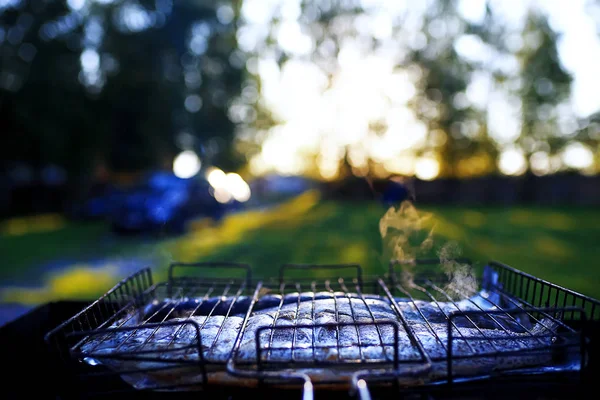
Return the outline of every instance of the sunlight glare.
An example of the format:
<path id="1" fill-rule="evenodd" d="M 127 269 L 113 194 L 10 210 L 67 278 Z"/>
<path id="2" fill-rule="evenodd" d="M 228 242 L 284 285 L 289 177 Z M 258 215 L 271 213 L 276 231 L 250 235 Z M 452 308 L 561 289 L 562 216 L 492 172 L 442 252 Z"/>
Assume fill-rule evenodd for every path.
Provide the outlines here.
<path id="1" fill-rule="evenodd" d="M 261 156 L 261 162 L 265 164 L 265 170 L 270 169 L 274 169 L 278 172 L 285 175 L 289 174 L 292 175 L 298 174 L 302 172 L 306 165 L 306 161 L 297 151 L 298 149 L 288 143 L 285 136 L 281 135 L 272 135 L 264 142 L 260 156 Z"/>
<path id="2" fill-rule="evenodd" d="M 227 180 L 226 175 L 221 169 L 213 167 L 214 168 L 211 168 L 207 174 L 207 179 L 209 183 L 213 188 L 223 187 L 225 186 L 226 178 Z"/>
<path id="3" fill-rule="evenodd" d="M 436 178 L 439 174 L 440 170 L 440 164 L 438 160 L 432 157 L 423 157 L 418 159 L 415 165 L 415 173 L 416 177 L 422 180 L 432 180 Z"/>
<path id="4" fill-rule="evenodd" d="M 486 15 L 486 8 L 487 4 L 486 0 L 460 0 L 458 3 L 458 10 L 462 17 L 466 20 L 472 23 L 477 24 L 482 23 Z"/>
<path id="5" fill-rule="evenodd" d="M 384 162 L 384 167 L 388 172 L 401 175 L 410 176 L 414 175 L 415 169 L 415 157 L 407 155 L 403 155 L 389 159 Z"/>
<path id="6" fill-rule="evenodd" d="M 584 169 L 588 168 L 592 166 L 594 161 L 594 155 L 589 147 L 579 142 L 575 142 L 566 146 L 562 152 L 562 159 L 565 165 L 572 168 L 577 169 Z"/>
<path id="7" fill-rule="evenodd" d="M 277 41 L 282 49 L 290 53 L 299 55 L 308 54 L 314 50 L 314 44 L 312 38 L 302 32 L 300 24 L 295 21 L 282 21 L 279 25 L 276 34 Z"/>
<path id="8" fill-rule="evenodd" d="M 220 203 L 227 203 L 231 201 L 233 196 L 232 195 L 225 187 L 214 188 L 214 198 Z"/>
<path id="9" fill-rule="evenodd" d="M 524 173 L 527 168 L 527 163 L 524 155 L 522 150 L 518 148 L 510 148 L 503 151 L 500 156 L 498 166 L 501 172 L 506 175 L 520 175 Z"/>
<path id="10" fill-rule="evenodd" d="M 533 153 L 530 157 L 530 166 L 533 173 L 538 176 L 545 175 L 551 172 L 551 166 L 549 154 L 545 152 L 540 151 Z"/>
<path id="11" fill-rule="evenodd" d="M 364 148 L 360 146 L 351 146 L 348 151 L 348 158 L 350 165 L 356 168 L 363 168 L 367 166 L 368 162 L 367 154 Z"/>
<path id="12" fill-rule="evenodd" d="M 339 167 L 337 163 L 335 163 L 329 160 L 325 160 L 325 161 L 320 162 L 318 166 L 319 168 L 319 172 L 323 178 L 327 180 L 331 180 L 337 177 L 339 171 Z"/>
<path id="13" fill-rule="evenodd" d="M 235 173 L 227 173 L 226 176 L 226 187 L 228 191 L 234 199 L 240 202 L 245 202 L 249 200 L 251 195 L 250 187 L 239 174 Z"/>
<path id="14" fill-rule="evenodd" d="M 201 161 L 195 152 L 190 150 L 186 150 L 177 155 L 173 163 L 173 171 L 176 176 L 183 179 L 187 179 L 192 177 L 197 174 L 200 170 L 201 166 Z"/>
<path id="15" fill-rule="evenodd" d="M 488 123 L 490 136 L 500 144 L 511 143 L 521 134 L 521 123 L 519 119 L 520 105 L 520 100 L 514 96 L 510 96 L 495 91 L 492 96 L 488 105 Z"/>

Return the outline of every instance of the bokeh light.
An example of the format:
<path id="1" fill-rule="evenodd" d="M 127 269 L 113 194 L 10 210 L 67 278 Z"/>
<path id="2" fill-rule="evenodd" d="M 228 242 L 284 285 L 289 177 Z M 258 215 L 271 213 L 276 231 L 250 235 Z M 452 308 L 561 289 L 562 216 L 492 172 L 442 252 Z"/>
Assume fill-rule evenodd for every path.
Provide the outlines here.
<path id="1" fill-rule="evenodd" d="M 530 164 L 532 171 L 535 175 L 545 175 L 551 172 L 551 160 L 549 154 L 545 152 L 540 151 L 533 153 L 530 157 Z"/>
<path id="2" fill-rule="evenodd" d="M 173 171 L 176 176 L 180 178 L 186 179 L 190 178 L 194 176 L 200 171 L 201 167 L 201 160 L 195 152 L 190 150 L 186 150 L 177 155 L 173 163 Z"/>
<path id="3" fill-rule="evenodd" d="M 245 202 L 250 199 L 251 193 L 249 185 L 243 180 L 239 174 L 235 173 L 228 173 L 226 176 L 226 188 L 231 194 L 234 199 L 240 202 Z"/>
<path id="4" fill-rule="evenodd" d="M 226 183 L 226 175 L 221 169 L 213 167 L 211 167 L 208 172 L 207 175 L 207 179 L 210 184 L 213 188 L 224 187 L 225 187 Z"/>
<path id="5" fill-rule="evenodd" d="M 438 175 L 440 171 L 440 165 L 438 160 L 434 158 L 430 157 L 422 157 L 417 160 L 415 166 L 415 174 L 417 178 L 424 180 L 431 180 L 435 179 Z"/>
<path id="6" fill-rule="evenodd" d="M 574 142 L 567 145 L 562 152 L 562 159 L 565 165 L 572 168 L 577 169 L 584 169 L 588 168 L 593 165 L 594 159 L 593 153 L 589 147 L 579 142 Z"/>
<path id="7" fill-rule="evenodd" d="M 503 151 L 500 155 L 498 166 L 501 172 L 506 175 L 520 175 L 526 172 L 527 166 L 527 162 L 523 151 L 517 148 L 510 148 Z"/>
<path id="8" fill-rule="evenodd" d="M 213 195 L 218 202 L 223 203 L 229 203 L 232 199 L 242 203 L 249 200 L 251 196 L 251 191 L 248 184 L 239 174 L 231 172 L 227 173 L 216 167 L 211 167 L 206 175 L 207 179 L 213 190 Z"/>

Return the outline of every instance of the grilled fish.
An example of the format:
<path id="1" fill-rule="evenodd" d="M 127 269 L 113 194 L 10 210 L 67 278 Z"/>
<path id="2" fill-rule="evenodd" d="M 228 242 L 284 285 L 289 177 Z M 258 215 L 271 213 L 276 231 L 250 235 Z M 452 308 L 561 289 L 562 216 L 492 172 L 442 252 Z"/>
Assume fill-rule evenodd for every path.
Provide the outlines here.
<path id="1" fill-rule="evenodd" d="M 218 297 L 207 299 L 167 299 L 150 304 L 140 313 L 133 313 L 116 322 L 106 331 L 89 337 L 80 348 L 81 354 L 88 362 L 101 363 L 117 371 L 148 369 L 146 373 L 124 374 L 125 379 L 137 388 L 150 388 L 165 382 L 177 385 L 200 383 L 197 364 L 190 366 L 182 363 L 203 363 L 213 381 L 248 384 L 247 380 L 233 379 L 223 372 L 223 364 L 230 359 L 241 368 L 253 368 L 259 360 L 265 368 L 303 371 L 315 380 L 347 383 L 359 363 L 367 364 L 364 369 L 389 367 L 395 357 L 406 374 L 408 383 L 439 380 L 446 377 L 449 346 L 449 326 L 452 330 L 453 375 L 464 376 L 487 374 L 497 370 L 554 365 L 556 360 L 557 321 L 547 318 L 533 321 L 507 313 L 495 313 L 497 303 L 486 300 L 486 292 L 457 302 L 431 302 L 401 298 L 391 300 L 382 296 L 339 292 L 304 292 L 281 295 L 264 295 L 252 305 L 249 297 Z M 449 323 L 448 318 L 453 311 L 492 311 L 493 312 L 458 316 Z M 176 366 L 177 370 L 156 370 L 167 365 Z M 416 380 L 411 371 L 420 371 Z M 423 364 L 431 367 L 423 374 Z M 127 359 L 119 359 L 118 354 L 125 355 Z"/>

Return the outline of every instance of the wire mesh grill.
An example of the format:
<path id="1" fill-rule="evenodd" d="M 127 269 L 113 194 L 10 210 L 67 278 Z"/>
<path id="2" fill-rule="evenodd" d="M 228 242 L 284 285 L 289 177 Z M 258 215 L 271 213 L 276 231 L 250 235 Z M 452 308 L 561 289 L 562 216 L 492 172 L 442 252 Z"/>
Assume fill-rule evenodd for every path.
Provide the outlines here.
<path id="1" fill-rule="evenodd" d="M 572 326 L 569 320 L 600 320 L 600 302 L 495 262 L 490 262 L 485 268 L 481 282 L 482 291 L 458 294 L 442 277 L 433 274 L 408 280 L 399 279 L 395 270 L 400 263 L 393 261 L 388 276 L 365 278 L 358 264 L 327 265 L 285 264 L 280 268 L 278 280 L 253 281 L 250 265 L 234 263 L 173 263 L 169 269 L 168 281 L 155 284 L 149 269 L 142 270 L 119 283 L 105 295 L 49 333 L 45 339 L 70 367 L 72 374 L 86 378 L 117 375 L 128 384 L 123 387 L 148 390 L 165 389 L 202 388 L 217 382 L 290 380 L 304 384 L 352 381 L 353 389 L 362 396 L 368 396 L 368 383 L 388 380 L 410 382 L 425 376 L 451 383 L 462 376 L 487 373 L 501 365 L 507 371 L 534 365 L 539 373 L 547 365 L 556 371 L 559 364 L 566 370 L 581 370 L 586 362 L 586 340 L 581 329 Z M 229 269 L 233 278 L 206 277 L 206 272 L 216 269 Z M 435 264 L 440 260 L 414 260 L 421 265 Z M 99 371 L 93 369 L 97 363 L 109 368 Z"/>

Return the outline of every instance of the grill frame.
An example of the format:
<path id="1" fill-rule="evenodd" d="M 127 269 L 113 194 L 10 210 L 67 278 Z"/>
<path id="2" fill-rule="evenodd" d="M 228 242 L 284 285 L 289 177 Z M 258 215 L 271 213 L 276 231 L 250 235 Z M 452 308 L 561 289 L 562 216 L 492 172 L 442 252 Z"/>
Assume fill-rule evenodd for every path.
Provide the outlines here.
<path id="1" fill-rule="evenodd" d="M 120 281 L 104 295 L 45 335 L 45 343 L 59 354 L 61 361 L 69 367 L 70 378 L 77 377 L 85 379 L 88 375 L 73 362 L 80 354 L 72 351 L 80 342 L 73 344 L 73 338 L 106 333 L 103 328 L 127 310 L 139 308 L 151 298 L 153 292 L 164 286 L 171 296 L 175 287 L 203 285 L 228 284 L 236 283 L 245 289 L 253 288 L 251 267 L 247 264 L 226 262 L 209 262 L 205 263 L 175 263 L 169 264 L 168 282 L 154 283 L 150 268 L 145 268 Z M 570 313 L 572 319 L 576 312 L 582 315 L 583 327 L 581 331 L 582 361 L 585 356 L 587 336 L 585 327 L 589 321 L 597 323 L 600 319 L 600 301 L 538 278 L 496 261 L 490 261 L 485 267 L 481 283 L 483 289 L 499 291 L 508 298 L 522 300 L 529 311 Z M 311 397 L 312 389 L 310 379 L 305 374 L 292 371 L 270 371 L 261 367 L 258 360 L 256 371 L 245 370 L 237 365 L 233 356 L 225 364 L 226 372 L 234 376 L 254 379 L 261 383 L 273 381 L 280 382 L 291 380 L 302 383 L 306 396 Z M 395 341 L 393 367 L 373 374 L 373 368 L 357 369 L 353 375 L 351 393 L 357 394 L 366 399 L 370 397 L 368 381 L 373 377 L 379 382 L 388 380 L 392 382 L 403 375 L 398 366 L 398 342 Z M 303 271 L 336 271 L 342 269 L 356 269 L 356 275 L 352 277 L 358 291 L 362 291 L 365 284 L 361 267 L 357 264 L 324 265 L 314 264 L 283 264 L 280 269 L 278 282 L 283 294 L 286 282 L 285 271 L 294 269 Z M 231 280 L 222 280 L 215 278 L 175 277 L 174 270 L 181 267 L 204 268 L 208 269 L 221 267 L 246 271 L 244 277 Z M 394 260 L 390 262 L 387 277 L 373 277 L 373 293 L 380 289 L 386 291 L 386 279 L 394 289 L 399 285 L 395 267 L 404 263 Z M 474 313 L 457 311 L 451 314 L 448 319 L 449 349 L 447 358 L 448 374 L 447 385 L 456 385 L 452 373 L 453 357 L 451 348 L 453 319 L 467 316 Z M 207 368 L 211 363 L 203 359 L 201 338 L 198 334 L 198 365 L 203 378 L 200 387 L 207 390 Z M 263 286 L 262 280 L 257 282 L 244 322 L 244 326 Z M 423 364 L 414 373 L 424 372 L 431 365 L 431 360 L 422 348 Z M 420 259 L 409 262 L 419 265 L 440 263 L 435 259 Z M 398 312 L 399 318 L 409 336 L 412 330 Z M 360 321 L 346 324 L 337 323 L 337 328 L 343 326 L 359 326 Z M 243 335 L 244 328 L 239 330 L 234 349 Z M 259 334 L 256 338 L 258 353 L 262 352 Z M 286 327 L 263 327 L 261 330 L 286 329 Z M 473 264 L 467 259 L 456 259 L 457 262 Z M 158 326 L 165 321 L 155 325 L 146 325 L 144 329 Z M 553 307 L 548 304 L 553 297 L 555 301 Z M 194 323 L 193 325 L 199 332 L 201 327 Z M 345 282 L 343 278 L 338 277 L 338 283 Z M 545 307 L 540 306 L 545 297 L 546 301 Z M 392 293 L 388 291 L 388 298 L 393 299 Z M 242 294 L 238 288 L 236 299 Z M 309 277 L 305 280 L 314 282 L 314 278 Z M 295 278 L 295 284 L 304 279 Z M 378 322 L 374 320 L 371 325 L 377 326 Z M 415 345 L 420 341 L 413 337 Z M 106 377 L 118 375 L 107 373 Z M 307 328 L 320 326 L 311 324 Z M 517 291 L 523 298 L 516 296 Z M 384 325 L 390 321 L 381 321 Z"/>

